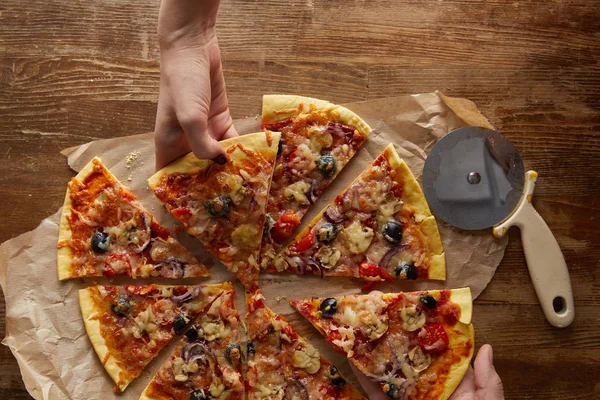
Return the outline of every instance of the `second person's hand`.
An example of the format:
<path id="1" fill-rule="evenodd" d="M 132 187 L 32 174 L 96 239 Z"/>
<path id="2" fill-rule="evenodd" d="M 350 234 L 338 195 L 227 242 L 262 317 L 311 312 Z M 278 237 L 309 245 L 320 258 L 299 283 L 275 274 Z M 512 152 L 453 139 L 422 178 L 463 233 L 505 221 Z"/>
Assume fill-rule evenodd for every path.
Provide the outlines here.
<path id="1" fill-rule="evenodd" d="M 161 70 L 160 89 L 155 128 L 156 170 L 160 169 L 181 156 L 191 151 L 200 159 L 213 159 L 220 164 L 226 161 L 224 150 L 217 141 L 227 138 L 237 136 L 230 114 L 223 75 L 220 53 L 215 31 L 215 25 L 219 1 L 213 0 L 202 1 L 192 0 L 162 0 L 158 26 L 161 55 Z"/>

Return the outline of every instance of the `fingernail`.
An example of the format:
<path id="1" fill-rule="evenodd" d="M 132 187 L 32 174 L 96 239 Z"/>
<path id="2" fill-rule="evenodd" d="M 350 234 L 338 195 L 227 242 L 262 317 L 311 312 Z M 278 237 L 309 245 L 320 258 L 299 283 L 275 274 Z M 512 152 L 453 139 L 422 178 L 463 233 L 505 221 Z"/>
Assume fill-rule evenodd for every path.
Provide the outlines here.
<path id="1" fill-rule="evenodd" d="M 490 364 L 493 364 L 493 350 L 491 346 L 489 346 L 489 350 L 488 355 Z"/>
<path id="2" fill-rule="evenodd" d="M 227 158 L 225 155 L 221 154 L 211 159 L 216 163 L 222 165 L 226 164 L 227 160 Z"/>

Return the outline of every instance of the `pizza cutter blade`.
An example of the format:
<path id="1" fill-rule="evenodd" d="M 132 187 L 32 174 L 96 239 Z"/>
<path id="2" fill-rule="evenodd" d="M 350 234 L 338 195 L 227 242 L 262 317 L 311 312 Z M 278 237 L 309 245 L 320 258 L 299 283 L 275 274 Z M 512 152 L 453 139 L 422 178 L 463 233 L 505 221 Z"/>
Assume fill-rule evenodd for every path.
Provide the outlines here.
<path id="1" fill-rule="evenodd" d="M 520 228 L 524 252 L 531 278 L 546 319 L 555 327 L 567 327 L 574 319 L 574 304 L 569 274 L 563 255 L 555 238 L 547 225 L 531 204 L 535 184 L 538 174 L 534 171 L 524 172 L 523 162 L 516 148 L 506 137 L 495 131 L 478 127 L 468 127 L 454 130 L 437 142 L 426 159 L 422 177 L 425 196 L 434 214 L 449 224 L 465 230 L 477 230 L 492 227 L 494 236 L 503 237 L 512 225 Z"/>

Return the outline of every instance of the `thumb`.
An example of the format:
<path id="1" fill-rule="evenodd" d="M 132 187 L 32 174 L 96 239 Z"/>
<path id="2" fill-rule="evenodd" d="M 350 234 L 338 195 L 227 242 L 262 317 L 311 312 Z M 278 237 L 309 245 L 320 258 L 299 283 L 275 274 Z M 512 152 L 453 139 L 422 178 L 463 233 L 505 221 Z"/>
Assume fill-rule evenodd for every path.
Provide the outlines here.
<path id="1" fill-rule="evenodd" d="M 500 400 L 504 399 L 502 382 L 493 365 L 493 352 L 492 347 L 488 344 L 484 344 L 479 350 L 474 363 L 475 379 L 475 385 L 477 390 L 478 398 L 493 400 Z"/>
<path id="2" fill-rule="evenodd" d="M 226 161 L 226 153 L 222 146 L 208 133 L 207 124 L 207 117 L 205 112 L 202 112 L 195 115 L 182 118 L 178 118 L 181 126 L 186 136 L 190 146 L 195 156 L 200 159 L 213 159 L 220 164 L 224 164 Z"/>

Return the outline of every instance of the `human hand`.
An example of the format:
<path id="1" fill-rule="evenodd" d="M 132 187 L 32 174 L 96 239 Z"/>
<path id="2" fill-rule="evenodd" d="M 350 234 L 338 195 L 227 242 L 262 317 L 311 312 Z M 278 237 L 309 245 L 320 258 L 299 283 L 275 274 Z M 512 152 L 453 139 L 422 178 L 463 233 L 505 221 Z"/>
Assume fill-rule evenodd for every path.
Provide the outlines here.
<path id="1" fill-rule="evenodd" d="M 223 75 L 220 53 L 215 31 L 215 26 L 219 0 L 163 0 L 161 5 L 158 28 L 161 56 L 161 75 L 159 96 L 155 127 L 155 136 L 156 170 L 160 169 L 181 156 L 191 151 L 200 159 L 212 159 L 219 163 L 226 163 L 224 148 L 217 141 L 237 136 L 230 114 Z"/>
<path id="2" fill-rule="evenodd" d="M 448 400 L 502 400 L 504 399 L 502 382 L 493 365 L 493 356 L 492 347 L 488 344 L 481 346 L 474 363 L 474 368 L 470 367 L 464 377 L 460 384 L 452 395 Z M 350 365 L 362 387 L 370 400 L 388 400 L 390 399 L 381 389 L 379 385 L 371 380 L 350 363 Z"/>

